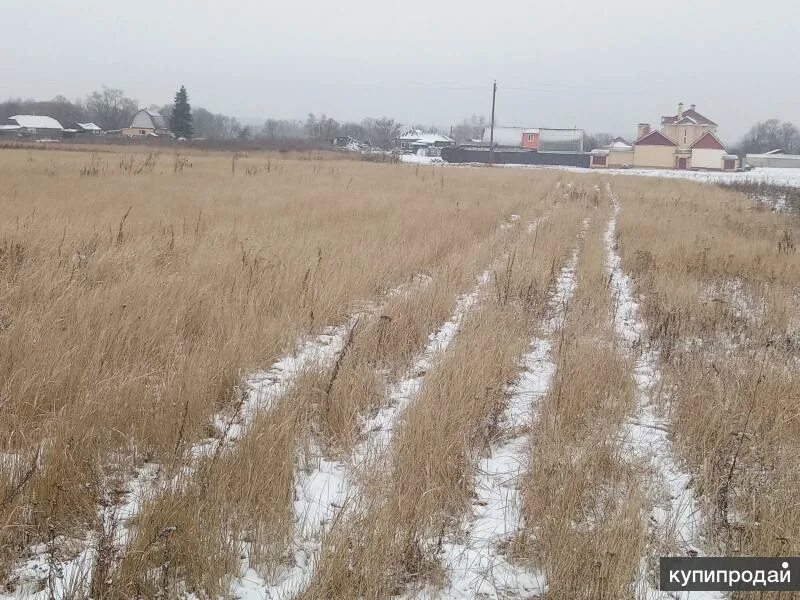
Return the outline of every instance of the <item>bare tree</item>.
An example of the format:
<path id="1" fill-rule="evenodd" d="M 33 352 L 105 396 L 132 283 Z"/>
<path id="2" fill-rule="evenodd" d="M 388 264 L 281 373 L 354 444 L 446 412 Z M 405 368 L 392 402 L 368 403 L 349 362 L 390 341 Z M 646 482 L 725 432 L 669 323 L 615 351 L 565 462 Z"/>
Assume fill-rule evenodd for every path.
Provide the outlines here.
<path id="1" fill-rule="evenodd" d="M 456 125 L 452 126 L 452 136 L 455 141 L 459 143 L 465 143 L 475 139 L 481 139 L 485 128 L 487 125 L 487 119 L 482 115 L 473 115 L 469 118 L 466 118 Z"/>
<path id="2" fill-rule="evenodd" d="M 394 119 L 383 117 L 373 121 L 374 132 L 372 142 L 377 146 L 387 149 L 393 147 L 394 139 L 398 136 L 400 129 L 400 125 Z"/>
<path id="3" fill-rule="evenodd" d="M 608 145 L 615 138 L 611 134 L 605 133 L 597 133 L 595 134 L 584 134 L 584 141 L 583 150 L 586 152 Z"/>
<path id="4" fill-rule="evenodd" d="M 739 152 L 744 153 L 761 153 L 776 149 L 780 149 L 787 153 L 800 153 L 800 130 L 790 122 L 782 122 L 776 118 L 754 124 L 739 144 Z"/>
<path id="5" fill-rule="evenodd" d="M 122 90 L 110 88 L 104 86 L 101 92 L 96 91 L 89 95 L 86 101 L 87 112 L 91 119 L 106 129 L 119 129 L 129 126 L 132 118 L 138 109 L 137 101 L 125 96 Z"/>

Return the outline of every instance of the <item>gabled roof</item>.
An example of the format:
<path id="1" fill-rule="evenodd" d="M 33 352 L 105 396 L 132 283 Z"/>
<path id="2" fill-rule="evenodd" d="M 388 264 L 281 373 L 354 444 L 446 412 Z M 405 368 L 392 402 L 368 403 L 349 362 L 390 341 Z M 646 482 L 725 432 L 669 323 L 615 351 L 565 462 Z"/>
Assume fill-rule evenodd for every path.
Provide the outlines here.
<path id="1" fill-rule="evenodd" d="M 443 142 L 450 143 L 455 141 L 447 136 L 436 133 L 426 133 L 416 129 L 411 129 L 396 138 L 403 141 L 417 142 L 424 144 L 433 144 L 439 142 Z"/>
<path id="2" fill-rule="evenodd" d="M 646 134 L 634 142 L 634 146 L 640 145 L 647 146 L 670 146 L 675 147 L 677 144 L 657 130 L 654 130 Z"/>
<path id="3" fill-rule="evenodd" d="M 156 129 L 168 129 L 167 118 L 155 111 L 143 109 L 137 112 L 134 116 L 131 123 L 131 128 L 141 128 L 145 129 L 149 128 Z M 145 121 L 140 118 L 140 115 L 144 116 Z"/>
<path id="4" fill-rule="evenodd" d="M 398 139 L 406 141 L 409 140 L 416 140 L 420 138 L 423 134 L 422 130 L 412 128 L 406 131 L 399 136 L 398 135 Z"/>
<path id="5" fill-rule="evenodd" d="M 722 150 L 727 152 L 727 150 L 720 140 L 712 132 L 708 131 L 707 132 L 691 144 L 690 148 L 707 149 L 715 149 Z"/>
<path id="6" fill-rule="evenodd" d="M 74 123 L 77 127 L 85 131 L 102 131 L 102 128 L 92 122 L 87 123 Z"/>
<path id="7" fill-rule="evenodd" d="M 608 144 L 602 147 L 603 149 L 610 150 L 633 150 L 633 145 L 622 137 L 616 137 Z"/>
<path id="8" fill-rule="evenodd" d="M 693 109 L 684 110 L 681 116 L 676 115 L 674 116 L 663 116 L 661 120 L 662 125 L 669 124 L 692 124 L 717 126 L 717 124 L 695 110 Z"/>
<path id="9" fill-rule="evenodd" d="M 63 128 L 61 124 L 55 119 L 47 116 L 25 115 L 17 115 L 9 117 L 9 121 L 13 121 L 21 127 L 29 129 L 47 129 L 62 130 Z"/>

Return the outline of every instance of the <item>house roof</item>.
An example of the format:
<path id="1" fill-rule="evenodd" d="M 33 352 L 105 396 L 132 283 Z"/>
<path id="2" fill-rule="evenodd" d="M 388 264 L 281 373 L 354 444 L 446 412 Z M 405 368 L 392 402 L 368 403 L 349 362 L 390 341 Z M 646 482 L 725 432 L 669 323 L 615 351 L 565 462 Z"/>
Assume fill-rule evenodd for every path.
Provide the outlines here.
<path id="1" fill-rule="evenodd" d="M 715 149 L 722 150 L 727 152 L 727 150 L 720 140 L 712 132 L 708 131 L 707 132 L 691 144 L 690 148 L 707 149 Z"/>
<path id="2" fill-rule="evenodd" d="M 691 108 L 687 110 L 684 110 L 681 116 L 662 116 L 661 121 L 662 125 L 671 124 L 692 124 L 717 126 L 717 124 L 695 110 Z"/>
<path id="3" fill-rule="evenodd" d="M 657 145 L 658 146 L 677 146 L 677 144 L 657 130 L 654 130 L 646 134 L 634 142 L 634 146 L 640 145 L 651 146 Z"/>
<path id="4" fill-rule="evenodd" d="M 161 129 L 168 129 L 168 125 L 166 117 L 155 111 L 144 109 L 137 112 L 134 116 L 131 123 L 131 128 L 141 128 L 148 129 L 146 128 Z M 138 117 L 144 114 L 152 127 L 142 124 L 142 120 Z"/>
<path id="5" fill-rule="evenodd" d="M 438 133 L 427 133 L 416 129 L 412 129 L 407 131 L 398 137 L 399 140 L 406 141 L 417 142 L 421 144 L 433 144 L 439 142 L 445 142 L 450 143 L 455 141 L 452 138 Z"/>
<path id="6" fill-rule="evenodd" d="M 621 137 L 616 137 L 608 144 L 602 147 L 605 149 L 617 150 L 621 150 L 632 149 L 633 145 L 623 138 Z"/>
<path id="7" fill-rule="evenodd" d="M 31 129 L 48 129 L 63 130 L 62 126 L 56 119 L 47 116 L 27 115 L 17 115 L 9 117 L 9 121 L 13 121 L 21 127 Z"/>
<path id="8" fill-rule="evenodd" d="M 88 123 L 74 123 L 81 129 L 87 131 L 102 131 L 102 128 L 94 123 L 90 122 Z"/>

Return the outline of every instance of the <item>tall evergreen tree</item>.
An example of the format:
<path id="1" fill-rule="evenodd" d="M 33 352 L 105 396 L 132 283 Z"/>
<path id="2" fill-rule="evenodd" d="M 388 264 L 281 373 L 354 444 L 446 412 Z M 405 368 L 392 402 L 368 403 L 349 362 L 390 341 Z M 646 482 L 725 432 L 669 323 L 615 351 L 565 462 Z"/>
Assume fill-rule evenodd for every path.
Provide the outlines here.
<path id="1" fill-rule="evenodd" d="M 182 85 L 176 94 L 170 119 L 170 131 L 177 137 L 190 138 L 193 133 L 191 107 L 189 103 L 186 88 Z"/>

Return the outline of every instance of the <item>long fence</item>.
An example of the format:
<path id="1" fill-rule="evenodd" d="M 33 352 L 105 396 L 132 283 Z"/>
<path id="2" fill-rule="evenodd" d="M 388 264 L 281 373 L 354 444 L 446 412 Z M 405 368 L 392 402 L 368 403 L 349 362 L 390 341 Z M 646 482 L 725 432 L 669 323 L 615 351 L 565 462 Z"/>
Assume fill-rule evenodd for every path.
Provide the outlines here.
<path id="1" fill-rule="evenodd" d="M 589 168 L 590 154 L 581 152 L 555 152 L 500 150 L 495 150 L 493 163 L 498 164 L 548 165 L 553 166 L 567 166 Z M 441 154 L 443 160 L 450 163 L 483 163 L 488 164 L 490 160 L 490 152 L 487 148 L 475 149 L 464 147 L 447 147 L 442 149 Z"/>

